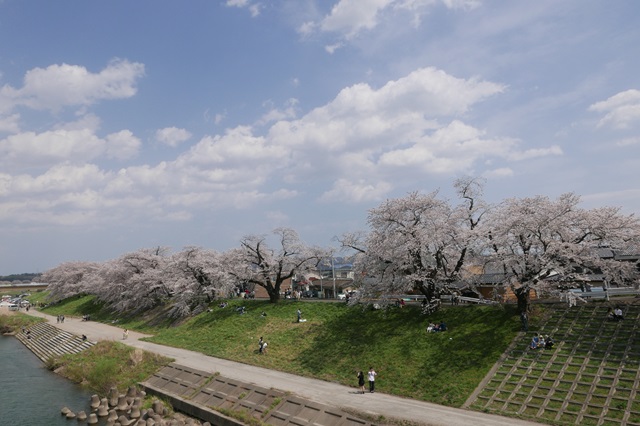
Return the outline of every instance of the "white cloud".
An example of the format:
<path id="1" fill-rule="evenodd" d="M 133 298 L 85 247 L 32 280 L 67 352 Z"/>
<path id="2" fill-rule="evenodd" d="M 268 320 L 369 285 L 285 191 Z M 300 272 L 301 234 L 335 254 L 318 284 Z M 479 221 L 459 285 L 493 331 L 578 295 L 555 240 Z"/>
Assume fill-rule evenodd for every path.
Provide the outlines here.
<path id="1" fill-rule="evenodd" d="M 0 141 L 0 163 L 6 168 L 13 168 L 16 164 L 24 168 L 45 165 L 50 165 L 68 160 L 77 161 L 89 161 L 97 157 L 104 152 L 104 142 L 89 130 L 85 129 L 77 130 L 68 130 L 60 129 L 41 133 L 27 132 L 12 135 Z"/>
<path id="2" fill-rule="evenodd" d="M 385 195 L 391 190 L 393 186 L 386 182 L 371 182 L 363 180 L 354 181 L 350 181 L 346 179 L 338 179 L 334 184 L 332 189 L 321 195 L 320 200 L 324 202 L 336 202 L 349 204 L 370 201 L 375 201 L 383 199 Z"/>
<path id="3" fill-rule="evenodd" d="M 522 151 L 515 151 L 508 154 L 508 159 L 516 161 L 520 161 L 534 158 L 552 155 L 562 155 L 563 153 L 562 148 L 556 145 L 546 148 L 529 149 Z"/>
<path id="4" fill-rule="evenodd" d="M 96 135 L 92 126 L 83 128 L 74 122 L 67 126 L 61 125 L 56 129 L 40 133 L 28 132 L 19 133 L 0 140 L 0 166 L 6 169 L 37 167 L 49 167 L 62 162 L 69 162 L 80 163 L 94 160 L 103 155 L 121 160 L 131 158 L 137 154 L 141 144 L 139 140 L 130 131 L 126 130 L 111 134 L 103 139 Z M 96 124 L 90 117 L 86 122 Z"/>
<path id="5" fill-rule="evenodd" d="M 155 136 L 156 140 L 162 143 L 171 147 L 175 147 L 188 140 L 192 135 L 190 132 L 185 129 L 181 128 L 173 127 L 168 127 L 161 129 L 157 130 Z"/>
<path id="6" fill-rule="evenodd" d="M 347 39 L 351 38 L 363 30 L 370 30 L 377 26 L 380 12 L 390 4 L 393 3 L 393 0 L 340 0 L 332 9 L 329 15 L 322 20 L 320 27 L 321 31 L 343 33 Z"/>
<path id="7" fill-rule="evenodd" d="M 617 142 L 616 145 L 621 147 L 637 145 L 640 145 L 640 136 L 636 137 L 632 137 L 623 139 Z"/>
<path id="8" fill-rule="evenodd" d="M 467 80 L 455 78 L 435 68 L 425 68 L 413 72 L 405 77 L 389 82 L 377 90 L 366 84 L 357 84 L 344 89 L 328 104 L 313 110 L 298 120 L 277 122 L 269 131 L 268 138 L 290 147 L 304 145 L 308 150 L 311 145 L 324 150 L 341 152 L 345 149 L 352 150 L 361 147 L 368 149 L 386 149 L 395 144 L 404 144 L 422 136 L 425 131 L 439 128 L 434 118 L 462 115 L 474 104 L 488 97 L 504 91 L 503 85 L 472 79 Z"/>
<path id="9" fill-rule="evenodd" d="M 252 170 L 258 167 L 273 167 L 273 164 L 286 158 L 288 153 L 284 147 L 267 143 L 263 137 L 254 136 L 250 128 L 244 126 L 228 130 L 225 134 L 212 137 L 205 137 L 176 160 L 177 164 L 196 164 L 208 167 L 222 167 L 226 168 L 245 167 Z"/>
<path id="10" fill-rule="evenodd" d="M 85 114 L 80 116 L 78 120 L 71 122 L 56 123 L 52 128 L 56 130 L 77 131 L 82 131 L 84 130 L 89 132 L 94 133 L 100 129 L 101 122 L 100 118 L 93 114 Z"/>
<path id="11" fill-rule="evenodd" d="M 141 141 L 128 130 L 123 130 L 116 133 L 110 134 L 106 137 L 106 153 L 109 158 L 114 158 L 120 160 L 124 160 L 132 158 L 136 156 L 141 146 Z"/>
<path id="12" fill-rule="evenodd" d="M 51 65 L 46 68 L 34 68 L 25 74 L 23 86 L 17 89 L 7 85 L 0 88 L 0 112 L 6 112 L 18 106 L 22 105 L 38 110 L 46 109 L 56 111 L 67 106 L 77 106 L 90 105 L 103 100 L 127 98 L 133 96 L 136 92 L 136 82 L 144 73 L 144 65 L 123 60 L 112 60 L 107 67 L 98 73 L 92 73 L 82 66 L 65 64 L 57 65 Z"/>
<path id="13" fill-rule="evenodd" d="M 80 164 L 102 158 L 129 159 L 139 153 L 142 143 L 127 129 L 102 137 L 95 136 L 101 120 L 87 113 L 74 122 L 58 125 L 56 129 L 40 133 L 26 132 L 0 139 L 0 166 L 20 163 L 24 170 L 31 165 L 45 168 L 40 174 L 0 175 L 0 191 L 9 201 L 1 204 L 29 217 L 42 217 L 49 209 L 53 212 L 47 223 L 82 223 L 99 216 L 111 221 L 128 215 L 164 220 L 186 220 L 198 210 L 232 208 L 246 209 L 269 201 L 288 200 L 309 192 L 323 202 L 354 203 L 381 200 L 398 186 L 413 184 L 417 176 L 452 174 L 470 169 L 479 161 L 498 158 L 510 161 L 540 155 L 558 154 L 556 147 L 518 153 L 516 140 L 504 138 L 487 137 L 484 131 L 464 122 L 465 115 L 478 103 L 505 90 L 504 86 L 475 78 L 460 79 L 434 68 L 423 68 L 376 88 L 362 83 L 343 88 L 332 101 L 296 118 L 297 101 L 291 98 L 281 109 L 265 104 L 270 110 L 257 124 L 270 126 L 263 134 L 248 125 L 230 128 L 223 133 L 204 137 L 173 159 L 154 164 L 133 165 L 114 171 L 92 165 L 82 168 Z M 156 139 L 174 147 L 192 135 L 186 129 L 167 127 L 156 132 Z M 41 191 L 38 203 L 25 196 L 31 191 Z M 507 175 L 509 168 L 490 171 L 494 176 Z"/>
<path id="14" fill-rule="evenodd" d="M 480 6 L 483 3 L 479 0 L 442 0 L 446 7 L 450 9 L 463 9 L 467 10 L 474 9 Z M 411 0 L 412 3 L 420 0 Z"/>
<path id="15" fill-rule="evenodd" d="M 330 54 L 332 54 L 336 51 L 344 46 L 344 43 L 340 42 L 338 42 L 333 44 L 325 46 L 325 51 Z"/>
<path id="16" fill-rule="evenodd" d="M 514 173 L 513 169 L 506 167 L 486 171 L 481 175 L 487 178 L 499 178 L 510 177 L 514 175 Z"/>
<path id="17" fill-rule="evenodd" d="M 616 129 L 625 129 L 636 123 L 640 122 L 640 90 L 630 89 L 619 93 L 603 101 L 590 105 L 589 110 L 606 114 L 598 123 L 598 127 L 602 127 L 608 125 Z"/>
<path id="18" fill-rule="evenodd" d="M 320 31 L 339 34 L 346 40 L 351 40 L 364 32 L 373 30 L 377 27 L 389 16 L 398 11 L 410 11 L 412 26 L 418 26 L 423 16 L 432 8 L 440 2 L 436 0 L 340 0 L 332 8 L 329 14 L 324 17 L 319 23 L 307 22 L 300 27 L 298 31 L 302 34 L 307 35 L 319 29 Z M 481 0 L 441 0 L 442 4 L 449 9 L 470 10 L 480 6 Z M 329 53 L 333 53 L 336 49 L 341 47 L 340 42 L 325 47 Z"/>
<path id="19" fill-rule="evenodd" d="M 628 205 L 640 198 L 640 189 L 634 188 L 630 189 L 623 189 L 606 192 L 594 193 L 581 196 L 581 200 L 586 203 L 601 205 L 608 205 L 612 206 L 619 205 Z"/>
<path id="20" fill-rule="evenodd" d="M 453 173 L 468 170 L 477 159 L 489 157 L 503 157 L 513 150 L 515 143 L 511 140 L 484 139 L 484 133 L 459 121 L 455 120 L 448 125 L 424 137 L 406 148 L 398 148 L 384 154 L 380 157 L 380 165 L 401 169 L 411 167 L 432 173 Z"/>
<path id="21" fill-rule="evenodd" d="M 19 122 L 20 122 L 20 114 L 13 114 L 5 117 L 0 116 L 0 133 L 18 133 L 20 130 Z"/>
<path id="22" fill-rule="evenodd" d="M 62 163 L 51 168 L 41 175 L 34 177 L 25 174 L 7 178 L 5 185 L 5 193 L 10 191 L 15 196 L 21 196 L 39 193 L 45 193 L 49 194 L 54 193 L 77 192 L 102 183 L 106 179 L 106 174 L 95 165 L 91 164 L 77 165 Z"/>
<path id="23" fill-rule="evenodd" d="M 252 17 L 257 17 L 260 13 L 260 12 L 263 7 L 260 2 L 253 2 L 249 0 L 227 0 L 225 4 L 228 7 L 246 8 L 249 10 Z"/>
<path id="24" fill-rule="evenodd" d="M 284 107 L 280 109 L 273 106 L 272 102 L 268 102 L 264 103 L 264 106 L 268 107 L 269 111 L 262 116 L 258 121 L 258 124 L 264 124 L 281 120 L 296 118 L 297 112 L 296 108 L 298 104 L 298 100 L 294 98 L 289 98 L 285 103 Z"/>

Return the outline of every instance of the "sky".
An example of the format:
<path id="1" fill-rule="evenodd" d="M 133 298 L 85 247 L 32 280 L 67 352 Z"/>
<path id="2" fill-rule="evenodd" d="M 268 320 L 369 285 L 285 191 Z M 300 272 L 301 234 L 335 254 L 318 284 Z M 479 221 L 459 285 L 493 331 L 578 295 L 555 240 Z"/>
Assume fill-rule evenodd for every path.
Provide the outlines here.
<path id="1" fill-rule="evenodd" d="M 191 245 L 221 251 L 237 247 L 243 235 L 266 234 L 279 227 L 294 228 L 306 244 L 337 248 L 336 235 L 367 229 L 367 212 L 384 201 L 418 191 L 454 199 L 453 181 L 462 176 L 483 177 L 487 201 L 543 195 L 553 198 L 569 191 L 581 195 L 583 207 L 619 206 L 624 214 L 640 214 L 640 2 L 636 0 L 535 0 L 189 0 L 115 0 L 100 2 L 81 0 L 0 0 L 0 275 L 45 271 L 67 261 L 106 261 L 139 249 L 163 246 L 178 251 Z"/>

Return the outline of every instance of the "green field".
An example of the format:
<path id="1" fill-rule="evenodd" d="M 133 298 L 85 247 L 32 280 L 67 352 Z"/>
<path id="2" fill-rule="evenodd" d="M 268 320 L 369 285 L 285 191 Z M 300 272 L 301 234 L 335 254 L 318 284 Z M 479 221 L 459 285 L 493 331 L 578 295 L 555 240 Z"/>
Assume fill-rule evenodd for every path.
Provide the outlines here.
<path id="1" fill-rule="evenodd" d="M 105 311 L 89 297 L 76 297 L 43 310 L 49 314 L 75 316 L 91 313 L 93 319 L 108 322 L 118 319 L 118 325 L 155 335 L 149 341 L 192 350 L 213 356 L 352 386 L 356 386 L 356 372 L 373 366 L 378 373 L 376 388 L 383 392 L 453 406 L 461 406 L 513 339 L 519 330 L 518 318 L 512 306 L 496 307 L 464 305 L 444 308 L 432 317 L 421 315 L 418 306 L 380 310 L 337 303 L 283 301 L 277 304 L 260 301 L 231 300 L 226 309 L 212 305 L 211 310 L 177 324 L 159 324 L 152 318 L 117 318 Z M 448 324 L 449 330 L 443 333 L 425 333 L 427 323 L 441 320 Z M 268 352 L 265 356 L 257 353 L 259 336 L 268 341 Z M 300 307 L 307 322 L 296 323 L 296 311 Z M 242 304 L 247 308 L 242 316 L 234 309 Z"/>

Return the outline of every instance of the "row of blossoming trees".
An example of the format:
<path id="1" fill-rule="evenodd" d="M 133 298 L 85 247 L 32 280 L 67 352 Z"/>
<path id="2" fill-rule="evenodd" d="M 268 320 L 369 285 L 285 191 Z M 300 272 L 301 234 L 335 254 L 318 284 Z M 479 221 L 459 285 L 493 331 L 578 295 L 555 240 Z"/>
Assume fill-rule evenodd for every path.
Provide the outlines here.
<path id="1" fill-rule="evenodd" d="M 543 196 L 507 199 L 496 205 L 487 204 L 483 198 L 484 181 L 467 177 L 455 181 L 457 198 L 454 202 L 441 197 L 438 191 L 427 194 L 413 192 L 402 198 L 388 200 L 368 212 L 369 231 L 348 233 L 339 238 L 342 248 L 353 254 L 360 300 L 380 300 L 395 294 L 418 291 L 431 301 L 453 284 L 472 283 L 480 272 L 488 270 L 500 272 L 504 286 L 510 287 L 517 297 L 520 311 L 528 310 L 530 290 L 553 283 L 576 280 L 578 274 L 599 273 L 610 285 L 637 285 L 639 264 L 599 256 L 598 246 L 623 251 L 640 251 L 640 223 L 635 216 L 622 214 L 618 208 L 607 207 L 592 209 L 580 208 L 577 194 L 565 194 L 553 200 Z M 56 300 L 79 294 L 91 294 L 118 313 L 133 314 L 164 305 L 170 306 L 169 314 L 177 318 L 203 311 L 214 299 L 227 297 L 238 284 L 263 286 L 273 303 L 279 301 L 281 285 L 288 279 L 314 271 L 321 262 L 334 254 L 331 249 L 305 245 L 293 229 L 278 228 L 270 236 L 252 235 L 243 238 L 238 248 L 223 252 L 193 247 L 174 253 L 165 248 L 143 249 L 103 263 L 81 262 L 64 263 L 44 274 L 43 281 L 48 282 L 52 297 Z"/>

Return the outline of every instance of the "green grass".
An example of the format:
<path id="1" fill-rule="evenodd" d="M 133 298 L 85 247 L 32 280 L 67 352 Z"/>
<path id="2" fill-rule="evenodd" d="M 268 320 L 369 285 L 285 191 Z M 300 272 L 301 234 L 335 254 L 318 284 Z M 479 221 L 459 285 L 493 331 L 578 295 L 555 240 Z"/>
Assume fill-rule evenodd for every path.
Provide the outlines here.
<path id="1" fill-rule="evenodd" d="M 118 318 L 118 325 L 155 335 L 149 341 L 200 352 L 208 355 L 352 386 L 356 386 L 356 372 L 373 366 L 378 373 L 376 388 L 383 392 L 451 406 L 461 406 L 514 338 L 519 329 L 518 318 L 512 307 L 470 306 L 445 307 L 431 317 L 421 316 L 418 306 L 407 306 L 402 309 L 376 310 L 337 303 L 281 301 L 277 304 L 260 301 L 232 300 L 227 308 L 212 307 L 212 312 L 205 312 L 178 325 L 148 317 L 127 318 L 115 316 L 107 311 L 90 296 L 67 299 L 42 311 L 52 315 L 80 316 L 89 313 L 93 320 L 108 322 Z M 446 333 L 426 333 L 426 323 L 444 320 L 450 328 Z M 268 354 L 259 356 L 257 342 L 261 335 L 268 343 Z M 299 307 L 308 322 L 296 323 L 296 311 Z M 241 316 L 234 309 L 242 304 L 248 312 Z"/>
<path id="2" fill-rule="evenodd" d="M 122 391 L 144 380 L 164 366 L 170 363 L 171 359 L 127 346 L 118 342 L 102 341 L 89 349 L 77 354 L 66 355 L 51 361 L 50 368 L 55 368 L 58 373 L 69 379 L 103 395 L 107 395 L 110 388 L 115 387 Z"/>
<path id="3" fill-rule="evenodd" d="M 0 315 L 0 334 L 11 333 L 18 331 L 23 327 L 27 328 L 34 324 L 45 321 L 43 319 L 31 316 L 21 313 L 16 313 L 12 315 Z"/>
<path id="4" fill-rule="evenodd" d="M 514 312 L 488 307 L 459 307 L 445 308 L 431 319 L 421 316 L 417 307 L 379 311 L 331 303 L 286 302 L 274 305 L 263 301 L 243 302 L 247 309 L 246 315 L 240 315 L 233 310 L 241 301 L 233 301 L 226 309 L 213 308 L 213 312 L 202 314 L 176 327 L 158 329 L 149 341 L 194 350 L 213 356 L 353 386 L 356 382 L 356 372 L 373 366 L 378 373 L 377 388 L 384 392 L 446 405 L 460 406 L 475 388 L 515 336 L 518 326 Z M 445 333 L 425 333 L 426 323 L 443 319 L 451 328 Z M 268 343 L 268 355 L 257 355 L 257 341 L 261 335 Z M 295 323 L 295 312 L 300 307 L 307 322 Z M 266 317 L 259 316 L 261 312 L 266 312 Z"/>

